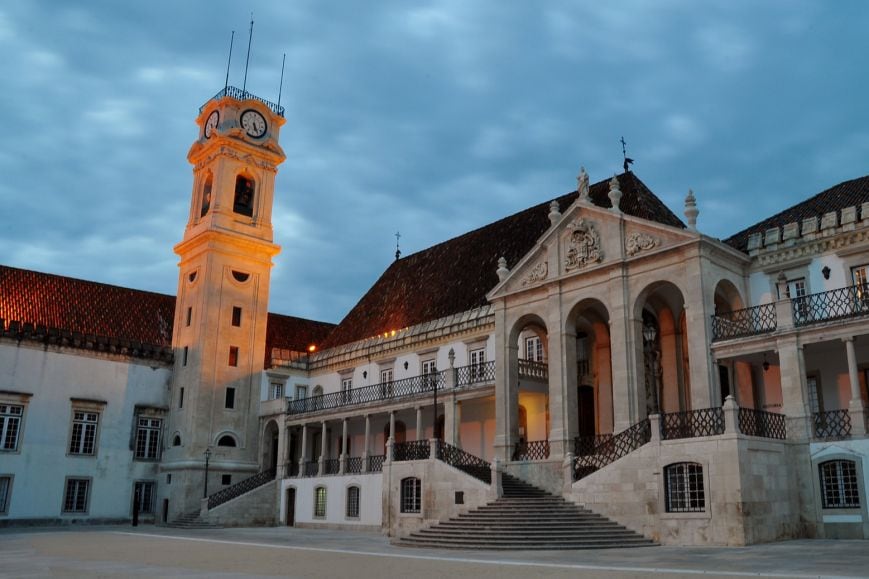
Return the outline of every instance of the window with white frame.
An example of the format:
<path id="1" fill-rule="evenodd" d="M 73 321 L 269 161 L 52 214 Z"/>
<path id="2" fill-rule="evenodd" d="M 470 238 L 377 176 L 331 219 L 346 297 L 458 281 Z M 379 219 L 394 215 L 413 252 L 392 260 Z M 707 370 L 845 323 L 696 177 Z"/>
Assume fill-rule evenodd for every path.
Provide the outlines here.
<path id="1" fill-rule="evenodd" d="M 0 404 L 0 451 L 16 451 L 18 447 L 19 436 L 24 407 L 20 405 Z"/>
<path id="2" fill-rule="evenodd" d="M 347 488 L 346 507 L 345 513 L 347 518 L 359 518 L 360 506 L 360 486 L 351 486 Z"/>
<path id="3" fill-rule="evenodd" d="M 12 480 L 11 476 L 4 475 L 0 477 L 0 514 L 4 514 L 8 513 L 9 501 L 11 493 Z"/>
<path id="4" fill-rule="evenodd" d="M 296 385 L 296 399 L 303 399 L 307 398 L 308 389 L 307 385 L 303 385 L 299 384 L 300 385 Z"/>
<path id="5" fill-rule="evenodd" d="M 162 426 L 162 420 L 157 418 L 143 417 L 138 417 L 137 421 L 137 425 L 135 449 L 135 458 L 142 460 L 155 460 L 159 458 L 160 442 L 160 437 Z"/>
<path id="6" fill-rule="evenodd" d="M 823 400 L 819 377 L 817 374 L 807 374 L 806 378 L 809 400 L 810 409 L 813 414 L 817 414 L 823 412 Z"/>
<path id="7" fill-rule="evenodd" d="M 666 512 L 705 512 L 705 491 L 702 465 L 695 463 L 685 462 L 668 465 L 664 468 L 665 486 Z"/>
<path id="8" fill-rule="evenodd" d="M 409 477 L 401 480 L 400 505 L 400 509 L 402 513 L 421 513 L 421 479 L 414 477 Z"/>
<path id="9" fill-rule="evenodd" d="M 270 387 L 270 399 L 275 400 L 283 398 L 284 394 L 284 384 L 281 382 L 271 382 Z"/>
<path id="10" fill-rule="evenodd" d="M 97 432 L 99 421 L 99 413 L 80 410 L 73 410 L 73 422 L 69 447 L 69 454 L 78 455 L 94 455 L 96 451 L 96 444 Z"/>
<path id="11" fill-rule="evenodd" d="M 319 518 L 325 518 L 326 514 L 326 509 L 327 491 L 326 487 L 319 486 L 314 489 L 314 517 Z"/>
<path id="12" fill-rule="evenodd" d="M 424 377 L 424 386 L 427 388 L 432 388 L 436 386 L 437 382 L 437 373 L 436 360 L 434 359 L 423 361 L 421 365 L 421 373 Z"/>
<path id="13" fill-rule="evenodd" d="M 786 297 L 793 300 L 795 306 L 794 313 L 800 319 L 805 318 L 808 314 L 808 303 L 805 296 L 807 295 L 807 286 L 805 278 L 795 278 L 787 281 L 786 288 Z"/>
<path id="14" fill-rule="evenodd" d="M 154 508 L 155 486 L 155 481 L 139 481 L 134 483 L 133 496 L 134 505 L 137 500 L 140 514 L 154 514 Z"/>
<path id="15" fill-rule="evenodd" d="M 531 361 L 540 362 L 544 362 L 542 341 L 541 341 L 540 337 L 535 335 L 525 339 L 525 359 Z"/>
<path id="16" fill-rule="evenodd" d="M 469 356 L 470 376 L 472 382 L 483 380 L 485 372 L 486 354 L 484 347 L 479 349 L 469 350 Z"/>
<path id="17" fill-rule="evenodd" d="M 67 478 L 64 497 L 63 508 L 63 513 L 86 513 L 88 509 L 88 502 L 90 486 L 90 479 L 80 478 Z"/>
<path id="18" fill-rule="evenodd" d="M 860 502 L 856 463 L 851 460 L 831 460 L 819 464 L 819 471 L 823 508 L 827 509 L 846 508 L 860 508 Z"/>
<path id="19" fill-rule="evenodd" d="M 853 285 L 855 286 L 857 297 L 862 305 L 865 306 L 869 305 L 869 265 L 860 265 L 851 269 Z"/>
<path id="20" fill-rule="evenodd" d="M 342 398 L 345 402 L 349 401 L 350 395 L 350 391 L 352 388 L 352 378 L 344 378 L 341 382 L 341 386 Z"/>
<path id="21" fill-rule="evenodd" d="M 381 394 L 384 396 L 391 396 L 392 392 L 393 372 L 392 367 L 387 369 L 381 369 L 380 374 Z"/>

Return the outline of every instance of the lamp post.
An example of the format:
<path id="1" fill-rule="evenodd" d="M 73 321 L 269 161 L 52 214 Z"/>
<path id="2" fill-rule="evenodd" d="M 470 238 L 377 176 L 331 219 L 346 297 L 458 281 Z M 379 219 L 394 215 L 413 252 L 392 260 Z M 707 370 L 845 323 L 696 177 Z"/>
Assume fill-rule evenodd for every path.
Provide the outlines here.
<path id="1" fill-rule="evenodd" d="M 657 335 L 657 329 L 653 323 L 644 323 L 642 332 L 644 340 L 645 352 L 647 363 L 646 377 L 647 383 L 651 390 L 651 407 L 652 413 L 657 414 L 659 411 L 659 406 L 656 364 L 655 347 L 655 342 Z"/>
<path id="2" fill-rule="evenodd" d="M 204 453 L 205 459 L 205 472 L 204 481 L 203 498 L 208 498 L 208 482 L 209 462 L 211 454 L 211 449 L 207 448 Z"/>

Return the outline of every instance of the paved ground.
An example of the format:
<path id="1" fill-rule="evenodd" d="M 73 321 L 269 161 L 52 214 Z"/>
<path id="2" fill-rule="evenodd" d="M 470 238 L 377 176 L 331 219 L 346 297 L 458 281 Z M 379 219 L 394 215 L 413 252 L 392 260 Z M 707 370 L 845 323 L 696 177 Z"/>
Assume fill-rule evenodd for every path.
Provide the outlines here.
<path id="1" fill-rule="evenodd" d="M 87 528 L 0 530 L 0 577 L 218 577 L 277 576 L 307 578 L 428 577 L 520 578 L 539 577 L 700 577 L 764 576 L 769 577 L 869 577 L 869 541 L 795 541 L 742 548 L 677 548 L 671 547 L 561 552 L 487 552 L 396 548 L 379 534 L 282 528 L 234 529 L 184 531 L 146 526 L 137 528 L 108 526 Z"/>

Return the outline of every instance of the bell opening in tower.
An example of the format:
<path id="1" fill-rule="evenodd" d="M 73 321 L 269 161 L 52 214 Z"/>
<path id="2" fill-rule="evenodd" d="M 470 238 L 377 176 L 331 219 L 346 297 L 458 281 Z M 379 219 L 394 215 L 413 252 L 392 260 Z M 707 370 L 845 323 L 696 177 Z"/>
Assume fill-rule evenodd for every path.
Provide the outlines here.
<path id="1" fill-rule="evenodd" d="M 235 192 L 233 208 L 234 213 L 247 216 L 252 218 L 253 212 L 254 190 L 254 181 L 251 179 L 242 175 L 238 175 L 236 179 Z"/>
<path id="2" fill-rule="evenodd" d="M 209 172 L 205 180 L 202 192 L 201 208 L 200 217 L 204 217 L 208 212 L 210 208 L 213 182 L 213 175 Z"/>

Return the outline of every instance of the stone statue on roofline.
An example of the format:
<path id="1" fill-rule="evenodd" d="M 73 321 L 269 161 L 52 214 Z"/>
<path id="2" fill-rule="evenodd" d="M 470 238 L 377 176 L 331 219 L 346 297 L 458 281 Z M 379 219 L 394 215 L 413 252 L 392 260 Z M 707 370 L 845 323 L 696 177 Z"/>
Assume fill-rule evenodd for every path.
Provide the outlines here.
<path id="1" fill-rule="evenodd" d="M 581 166 L 580 172 L 577 178 L 578 186 L 577 191 L 579 195 L 579 199 L 584 200 L 589 200 L 589 177 L 584 167 L 585 166 Z"/>

